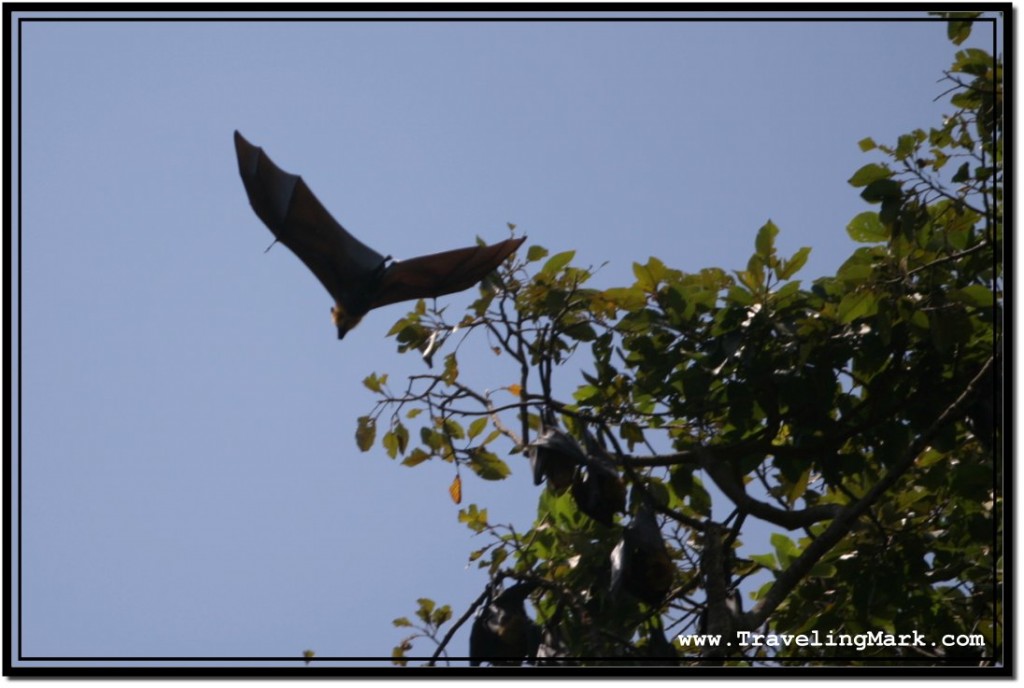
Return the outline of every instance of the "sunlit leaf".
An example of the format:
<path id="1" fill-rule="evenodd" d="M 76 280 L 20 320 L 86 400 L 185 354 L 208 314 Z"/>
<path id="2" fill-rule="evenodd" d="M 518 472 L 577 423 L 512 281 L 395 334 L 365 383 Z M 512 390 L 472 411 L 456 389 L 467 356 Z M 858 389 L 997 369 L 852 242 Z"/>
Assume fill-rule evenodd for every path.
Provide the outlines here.
<path id="1" fill-rule="evenodd" d="M 878 308 L 877 297 L 871 292 L 867 290 L 859 290 L 846 295 L 839 304 L 838 311 L 839 318 L 842 323 L 848 324 L 859 318 L 867 317 L 875 314 Z"/>
<path id="2" fill-rule="evenodd" d="M 757 254 L 766 263 L 768 263 L 769 258 L 775 254 L 775 239 L 779 232 L 778 228 L 770 219 L 758 231 L 755 241 L 755 246 Z"/>
<path id="3" fill-rule="evenodd" d="M 879 164 L 873 163 L 862 166 L 847 182 L 855 187 L 863 187 L 878 180 L 887 179 L 891 176 L 891 171 Z"/>
<path id="4" fill-rule="evenodd" d="M 774 555 L 772 554 L 753 554 L 749 556 L 749 558 L 768 569 L 773 570 L 778 570 L 778 564 Z"/>
<path id="5" fill-rule="evenodd" d="M 550 277 L 553 276 L 563 269 L 574 257 L 576 251 L 566 251 L 561 253 L 556 254 L 549 259 L 540 270 L 540 274 L 546 275 Z"/>
<path id="6" fill-rule="evenodd" d="M 889 231 L 880 220 L 878 213 L 871 211 L 865 211 L 854 217 L 848 224 L 846 229 L 849 236 L 855 241 L 863 243 L 874 243 L 886 241 L 889 237 Z"/>
<path id="7" fill-rule="evenodd" d="M 789 279 L 801 269 L 805 264 L 811 251 L 811 247 L 802 247 L 796 251 L 791 258 L 782 262 L 781 266 L 777 269 L 777 274 L 780 279 Z"/>

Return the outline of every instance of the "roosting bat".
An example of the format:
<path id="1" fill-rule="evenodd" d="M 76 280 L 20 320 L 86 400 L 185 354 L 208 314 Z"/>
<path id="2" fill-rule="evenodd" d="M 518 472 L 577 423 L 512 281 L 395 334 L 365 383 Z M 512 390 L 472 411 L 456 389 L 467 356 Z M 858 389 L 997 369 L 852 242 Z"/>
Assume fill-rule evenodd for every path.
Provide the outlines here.
<path id="1" fill-rule="evenodd" d="M 641 505 L 629 525 L 624 528 L 623 537 L 613 550 L 611 556 L 611 592 L 617 595 L 621 589 L 625 589 L 649 605 L 659 606 L 670 589 L 672 584 L 675 567 L 667 551 L 654 515 L 645 505 Z"/>
<path id="2" fill-rule="evenodd" d="M 376 252 L 351 235 L 330 215 L 299 176 L 285 172 L 275 165 L 261 148 L 252 145 L 236 130 L 234 138 L 240 173 L 251 204 L 256 214 L 272 232 L 276 239 L 292 250 L 315 275 L 336 301 L 331 311 L 340 339 L 372 309 L 401 301 L 441 296 L 470 288 L 491 272 L 526 239 L 509 239 L 490 246 L 474 246 L 397 261 Z"/>
<path id="3" fill-rule="evenodd" d="M 518 583 L 489 600 L 479 609 L 470 633 L 470 666 L 479 666 L 482 661 L 488 661 L 493 665 L 520 665 L 524 660 L 536 658 L 541 638 L 540 628 L 527 616 L 523 601 L 537 586 L 533 583 Z"/>
<path id="4" fill-rule="evenodd" d="M 561 494 L 572 482 L 574 473 L 578 466 L 586 465 L 587 457 L 574 439 L 562 430 L 549 425 L 529 446 L 527 450 L 534 476 L 534 484 L 538 485 L 546 479 L 552 491 Z"/>

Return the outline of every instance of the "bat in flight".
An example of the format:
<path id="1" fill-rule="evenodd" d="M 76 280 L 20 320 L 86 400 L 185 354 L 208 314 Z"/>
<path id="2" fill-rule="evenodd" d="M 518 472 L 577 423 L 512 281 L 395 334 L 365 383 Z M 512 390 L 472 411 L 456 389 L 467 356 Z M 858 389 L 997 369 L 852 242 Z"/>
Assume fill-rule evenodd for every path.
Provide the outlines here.
<path id="1" fill-rule="evenodd" d="M 275 165 L 262 149 L 250 143 L 236 130 L 234 139 L 241 178 L 254 211 L 279 241 L 290 249 L 313 272 L 336 302 L 331 311 L 340 340 L 372 309 L 407 300 L 435 297 L 468 289 L 482 280 L 518 248 L 525 238 L 508 239 L 494 245 L 474 246 L 397 261 L 382 255 L 353 237 L 334 219 L 313 194 L 300 176 L 287 173 Z"/>

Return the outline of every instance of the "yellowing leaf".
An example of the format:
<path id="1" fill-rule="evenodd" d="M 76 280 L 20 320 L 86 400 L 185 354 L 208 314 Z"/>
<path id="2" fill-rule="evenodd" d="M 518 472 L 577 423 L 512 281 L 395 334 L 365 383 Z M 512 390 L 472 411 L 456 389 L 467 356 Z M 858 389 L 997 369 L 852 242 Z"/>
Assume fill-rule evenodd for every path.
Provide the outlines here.
<path id="1" fill-rule="evenodd" d="M 512 394 L 520 398 L 522 391 L 521 385 L 516 384 L 510 384 L 506 389 Z"/>
<path id="2" fill-rule="evenodd" d="M 457 474 L 453 481 L 449 487 L 449 493 L 452 499 L 455 504 L 460 504 L 462 499 L 461 478 Z"/>

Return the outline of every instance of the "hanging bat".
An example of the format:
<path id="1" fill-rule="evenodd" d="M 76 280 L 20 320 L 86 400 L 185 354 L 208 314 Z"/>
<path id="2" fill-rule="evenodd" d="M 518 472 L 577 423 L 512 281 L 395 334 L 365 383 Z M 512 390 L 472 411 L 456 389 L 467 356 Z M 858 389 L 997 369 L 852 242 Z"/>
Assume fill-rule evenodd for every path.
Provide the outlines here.
<path id="1" fill-rule="evenodd" d="M 312 193 L 300 176 L 287 173 L 275 165 L 262 149 L 250 143 L 236 130 L 234 138 L 241 178 L 254 211 L 279 241 L 289 248 L 313 272 L 336 302 L 331 310 L 340 340 L 372 309 L 402 301 L 435 297 L 468 289 L 479 282 L 505 260 L 526 238 L 509 239 L 493 245 L 468 247 L 399 261 L 380 254 L 351 235 L 330 214 Z"/>
<path id="2" fill-rule="evenodd" d="M 611 553 L 611 590 L 614 596 L 624 589 L 651 606 L 659 606 L 671 588 L 675 567 L 667 551 L 654 515 L 646 505 L 641 505 L 629 525 L 625 527 L 622 538 Z"/>
<path id="3" fill-rule="evenodd" d="M 489 600 L 479 609 L 470 633 L 470 666 L 479 666 L 482 661 L 488 661 L 493 665 L 520 665 L 524 660 L 535 659 L 541 639 L 541 630 L 526 614 L 524 600 L 537 586 L 533 583 L 518 583 Z"/>
<path id="4" fill-rule="evenodd" d="M 613 526 L 615 513 L 625 512 L 626 496 L 625 486 L 614 465 L 612 459 L 589 432 L 583 431 L 586 448 L 585 461 L 575 469 L 570 491 L 579 509 L 592 519 L 608 527 Z"/>
<path id="5" fill-rule="evenodd" d="M 587 462 L 587 458 L 578 444 L 571 436 L 556 427 L 548 426 L 542 432 L 528 447 L 528 454 L 533 472 L 534 484 L 539 485 L 546 479 L 551 490 L 560 495 L 572 482 L 575 470 Z"/>

